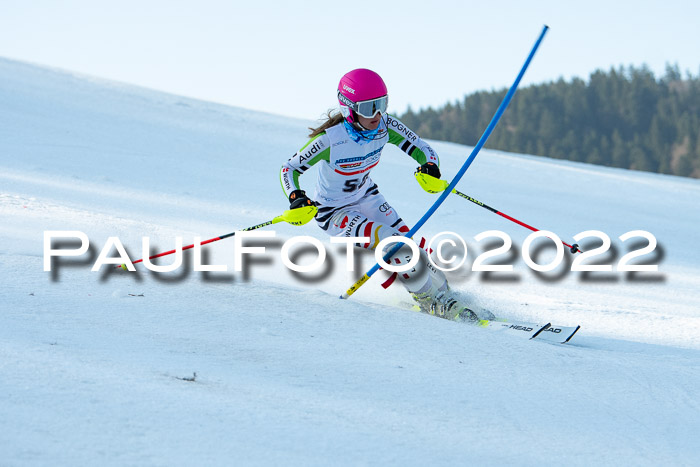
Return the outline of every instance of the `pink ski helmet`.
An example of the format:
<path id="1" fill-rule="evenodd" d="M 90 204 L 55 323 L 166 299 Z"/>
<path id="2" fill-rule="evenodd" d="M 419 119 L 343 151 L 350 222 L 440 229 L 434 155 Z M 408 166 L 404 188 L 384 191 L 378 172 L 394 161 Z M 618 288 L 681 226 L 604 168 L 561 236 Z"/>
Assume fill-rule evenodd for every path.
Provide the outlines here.
<path id="1" fill-rule="evenodd" d="M 377 112 L 386 113 L 388 102 L 387 88 L 381 77 L 373 71 L 368 69 L 360 68 L 351 71 L 345 74 L 341 79 L 338 86 L 338 98 L 340 105 L 341 112 L 348 122 L 355 123 L 355 113 L 367 118 L 373 118 Z"/>

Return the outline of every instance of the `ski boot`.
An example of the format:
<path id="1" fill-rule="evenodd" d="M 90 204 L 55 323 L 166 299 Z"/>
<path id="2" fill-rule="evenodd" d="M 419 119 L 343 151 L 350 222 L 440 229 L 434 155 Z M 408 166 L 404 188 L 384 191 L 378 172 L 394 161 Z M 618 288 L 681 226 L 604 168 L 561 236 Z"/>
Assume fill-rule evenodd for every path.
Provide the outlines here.
<path id="1" fill-rule="evenodd" d="M 466 305 L 464 300 L 458 293 L 453 291 L 448 287 L 443 288 L 445 289 L 420 293 L 412 293 L 411 295 L 418 305 L 421 312 L 447 319 L 454 321 L 473 323 L 477 323 L 482 320 L 493 320 L 496 318 L 490 311 L 484 310 L 476 311 Z"/>
<path id="2" fill-rule="evenodd" d="M 477 323 L 480 319 L 475 312 L 461 301 L 459 296 L 448 287 L 444 289 L 436 292 L 431 291 L 423 293 L 411 293 L 412 297 L 417 303 L 421 312 L 440 317 L 446 319 L 456 321 Z"/>

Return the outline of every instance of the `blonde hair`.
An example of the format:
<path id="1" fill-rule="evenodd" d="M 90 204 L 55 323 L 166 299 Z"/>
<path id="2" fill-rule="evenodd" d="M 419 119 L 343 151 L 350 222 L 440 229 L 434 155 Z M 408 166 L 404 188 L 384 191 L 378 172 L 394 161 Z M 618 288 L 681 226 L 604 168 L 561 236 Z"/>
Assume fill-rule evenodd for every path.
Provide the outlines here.
<path id="1" fill-rule="evenodd" d="M 334 126 L 342 122 L 345 117 L 338 111 L 333 109 L 328 111 L 326 119 L 321 125 L 315 128 L 309 126 L 309 130 L 312 130 L 308 137 L 312 138 L 324 132 L 329 128 Z"/>

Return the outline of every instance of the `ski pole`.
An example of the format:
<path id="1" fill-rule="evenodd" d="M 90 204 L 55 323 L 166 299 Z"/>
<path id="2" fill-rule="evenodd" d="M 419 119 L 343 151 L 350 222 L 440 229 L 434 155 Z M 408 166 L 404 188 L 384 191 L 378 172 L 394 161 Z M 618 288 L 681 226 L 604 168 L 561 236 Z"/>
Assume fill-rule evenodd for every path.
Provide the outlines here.
<path id="1" fill-rule="evenodd" d="M 496 209 L 489 206 L 455 189 L 451 192 L 475 204 L 484 208 L 509 220 L 530 230 L 534 232 L 538 232 L 539 230 L 502 212 L 501 212 Z M 579 248 L 578 244 L 570 245 L 562 240 L 562 244 L 569 248 L 572 253 L 582 252 Z"/>
<path id="2" fill-rule="evenodd" d="M 447 188 L 417 223 L 404 236 L 409 238 L 413 236 L 432 215 L 444 201 L 455 187 L 469 167 L 487 140 L 509 104 L 524 74 L 536 52 L 549 27 L 545 25 L 514 82 L 504 97 L 492 119 L 469 156 L 451 182 Z M 380 269 L 379 263 L 377 263 L 369 270 L 339 298 L 346 299 L 360 288 L 374 273 Z M 403 243 L 399 242 L 383 257 L 386 263 L 401 247 Z"/>
<path id="3" fill-rule="evenodd" d="M 200 242 L 199 245 L 201 246 L 231 237 L 235 235 L 237 231 L 249 231 L 254 230 L 281 222 L 286 222 L 295 225 L 301 225 L 300 219 L 304 217 L 308 218 L 311 212 L 317 211 L 316 206 L 309 206 L 286 211 L 282 214 L 273 218 L 273 219 L 256 225 L 222 235 Z M 175 249 L 153 255 L 147 258 L 150 260 L 175 253 L 178 250 Z M 182 251 L 193 248 L 196 244 L 193 244 L 182 247 Z M 136 264 L 145 260 L 143 258 L 132 262 L 132 264 Z M 127 271 L 126 264 L 116 266 Z"/>

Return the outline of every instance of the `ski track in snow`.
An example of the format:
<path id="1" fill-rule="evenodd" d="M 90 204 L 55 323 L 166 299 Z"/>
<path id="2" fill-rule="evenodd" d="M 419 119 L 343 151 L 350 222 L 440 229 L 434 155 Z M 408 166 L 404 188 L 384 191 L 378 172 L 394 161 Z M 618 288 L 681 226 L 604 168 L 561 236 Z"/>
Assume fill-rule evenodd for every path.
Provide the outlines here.
<path id="1" fill-rule="evenodd" d="M 465 269 L 450 275 L 452 285 L 507 320 L 583 326 L 569 345 L 550 345 L 412 312 L 409 297 L 398 284 L 384 291 L 375 277 L 347 302 L 336 299 L 354 280 L 341 261 L 317 278 L 292 275 L 279 261 L 280 242 L 294 235 L 311 235 L 331 246 L 320 229 L 277 224 L 265 258 L 251 263 L 246 273 L 233 271 L 233 240 L 208 245 L 208 263 L 228 265 L 228 273 L 194 273 L 187 252 L 184 266 L 174 273 L 126 272 L 108 267 L 89 271 L 108 236 L 118 236 L 133 259 L 142 257 L 141 238 L 148 235 L 156 252 L 173 248 L 176 236 L 210 238 L 271 219 L 287 207 L 276 176 L 279 165 L 304 143 L 306 122 L 212 104 L 0 59 L 0 448 L 2 464 L 260 464 L 699 465 L 696 436 L 700 429 L 700 316 L 699 254 L 692 246 L 700 213 L 698 181 L 483 150 L 457 189 L 534 226 L 556 232 L 565 242 L 586 229 L 605 231 L 619 250 L 614 263 L 628 250 L 616 237 L 637 228 L 653 232 L 660 244 L 660 273 L 632 279 L 620 273 L 592 275 L 588 281 L 573 273 L 548 281 L 537 277 L 516 256 L 514 277 L 492 282 Z M 468 239 L 471 263 L 482 247 L 472 237 L 491 228 L 509 233 L 517 249 L 530 232 L 464 200 L 450 197 L 420 233 L 426 237 L 450 229 Z M 434 200 L 410 181 L 414 162 L 389 146 L 372 177 L 408 224 L 417 221 Z M 59 260 L 52 272 L 43 272 L 43 231 L 78 230 L 87 233 L 93 249 L 85 257 Z M 455 173 L 471 148 L 435 141 L 446 174 Z M 313 191 L 313 173 L 301 178 L 308 191 Z M 363 271 L 374 264 L 363 256 Z"/>

